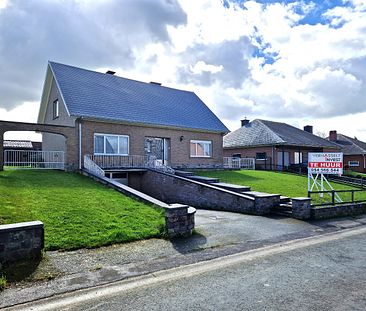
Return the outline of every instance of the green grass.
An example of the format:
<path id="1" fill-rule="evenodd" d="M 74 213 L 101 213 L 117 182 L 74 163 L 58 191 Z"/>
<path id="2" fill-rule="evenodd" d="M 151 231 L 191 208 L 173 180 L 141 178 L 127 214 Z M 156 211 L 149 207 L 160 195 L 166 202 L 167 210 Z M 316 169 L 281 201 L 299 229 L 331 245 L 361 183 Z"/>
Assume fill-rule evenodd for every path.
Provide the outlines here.
<path id="1" fill-rule="evenodd" d="M 160 236 L 164 233 L 164 213 L 162 209 L 149 206 L 127 197 L 88 178 L 79 174 L 56 171 L 13 170 L 0 172 L 0 224 L 6 224 L 26 221 L 39 220 L 45 224 L 45 246 L 46 250 L 87 248 Z"/>
<path id="2" fill-rule="evenodd" d="M 307 197 L 307 177 L 288 173 L 273 172 L 269 171 L 239 170 L 241 171 L 201 171 L 195 172 L 199 175 L 210 177 L 219 178 L 221 182 L 230 183 L 240 185 L 250 186 L 252 191 L 256 191 L 277 194 L 279 194 L 290 197 Z M 335 190 L 342 190 L 357 189 L 345 185 L 334 183 L 330 183 Z M 355 193 L 355 200 L 366 200 L 366 192 Z M 341 196 L 344 201 L 351 201 L 350 193 L 343 193 Z M 315 195 L 311 197 L 315 200 Z"/>

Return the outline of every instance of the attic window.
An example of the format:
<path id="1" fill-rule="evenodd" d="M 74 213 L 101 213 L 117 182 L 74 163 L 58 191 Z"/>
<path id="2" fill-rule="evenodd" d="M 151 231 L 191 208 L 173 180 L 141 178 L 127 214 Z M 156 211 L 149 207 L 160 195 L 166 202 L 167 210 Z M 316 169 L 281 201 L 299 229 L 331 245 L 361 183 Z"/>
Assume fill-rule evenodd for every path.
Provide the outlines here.
<path id="1" fill-rule="evenodd" d="M 359 161 L 348 161 L 348 165 L 351 167 L 358 167 L 359 165 Z"/>
<path id="2" fill-rule="evenodd" d="M 59 102 L 57 98 L 53 103 L 53 119 L 55 119 L 59 117 Z"/>

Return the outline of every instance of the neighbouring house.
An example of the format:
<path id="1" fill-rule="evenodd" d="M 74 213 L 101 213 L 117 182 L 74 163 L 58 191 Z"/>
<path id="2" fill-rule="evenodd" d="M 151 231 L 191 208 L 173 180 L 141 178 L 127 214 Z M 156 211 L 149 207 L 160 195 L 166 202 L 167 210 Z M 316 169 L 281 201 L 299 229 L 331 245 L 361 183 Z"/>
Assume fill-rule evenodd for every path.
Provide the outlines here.
<path id="1" fill-rule="evenodd" d="M 260 169 L 277 170 L 282 170 L 291 166 L 305 166 L 308 161 L 308 152 L 334 152 L 339 151 L 340 147 L 336 144 L 313 134 L 313 130 L 312 126 L 305 126 L 303 131 L 293 126 L 283 123 L 257 119 L 252 121 L 243 119 L 240 128 L 224 136 L 224 156 L 229 157 L 252 158 L 256 158 L 256 167 Z"/>
<path id="2" fill-rule="evenodd" d="M 4 140 L 3 143 L 3 150 L 27 150 L 31 151 L 31 150 L 35 151 L 39 151 L 42 150 L 42 142 L 29 141 L 21 140 Z"/>
<path id="3" fill-rule="evenodd" d="M 349 137 L 345 135 L 336 133 L 338 132 L 334 130 L 329 132 L 328 140 L 341 146 L 341 152 L 343 152 L 343 161 L 345 169 L 349 169 L 353 171 L 362 173 L 366 173 L 366 143 L 358 140 L 359 139 Z"/>
<path id="4" fill-rule="evenodd" d="M 146 83 L 116 76 L 113 71 L 102 73 L 53 62 L 49 62 L 44 85 L 38 119 L 38 124 L 48 124 L 75 127 L 75 136 L 67 138 L 68 142 L 64 136 L 51 133 L 43 133 L 43 150 L 54 150 L 65 151 L 67 165 L 69 169 L 81 168 L 83 164 L 83 156 L 87 155 L 114 156 L 112 155 L 130 156 L 132 162 L 134 156 L 151 156 L 161 163 L 174 167 L 213 167 L 222 165 L 223 151 L 223 137 L 228 131 L 226 127 L 195 93 L 163 86 L 157 82 Z"/>

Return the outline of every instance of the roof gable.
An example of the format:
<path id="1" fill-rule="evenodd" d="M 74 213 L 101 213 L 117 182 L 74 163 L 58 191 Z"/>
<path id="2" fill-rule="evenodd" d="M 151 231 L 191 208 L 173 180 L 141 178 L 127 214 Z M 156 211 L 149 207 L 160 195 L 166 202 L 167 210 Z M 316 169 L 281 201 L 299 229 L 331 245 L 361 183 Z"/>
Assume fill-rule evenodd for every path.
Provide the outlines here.
<path id="1" fill-rule="evenodd" d="M 224 136 L 224 148 L 246 147 L 280 145 L 311 147 L 316 147 L 339 148 L 339 146 L 320 137 L 284 123 L 256 119 L 235 131 Z"/>
<path id="2" fill-rule="evenodd" d="M 191 129 L 227 133 L 228 129 L 204 103 L 192 92 L 169 88 L 155 84 L 142 82 L 119 77 L 52 62 L 49 65 L 65 104 L 71 116 L 114 121 Z"/>
<path id="3" fill-rule="evenodd" d="M 342 152 L 347 155 L 366 154 L 366 143 L 358 140 L 354 138 L 352 138 L 342 134 L 337 134 L 337 139 L 336 143 L 341 146 Z"/>

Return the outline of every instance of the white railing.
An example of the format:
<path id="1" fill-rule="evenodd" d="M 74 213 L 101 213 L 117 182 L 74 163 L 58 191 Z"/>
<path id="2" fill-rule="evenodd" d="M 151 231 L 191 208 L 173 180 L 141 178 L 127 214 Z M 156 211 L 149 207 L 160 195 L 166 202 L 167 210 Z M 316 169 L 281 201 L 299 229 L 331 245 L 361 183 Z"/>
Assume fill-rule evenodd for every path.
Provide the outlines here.
<path id="1" fill-rule="evenodd" d="M 163 164 L 161 160 L 160 160 L 153 159 L 149 161 L 149 167 L 166 173 L 175 174 L 175 170 L 169 166 Z"/>
<path id="2" fill-rule="evenodd" d="M 84 158 L 84 168 L 90 172 L 98 176 L 104 177 L 105 175 L 105 174 L 104 170 L 93 161 L 89 155 L 85 155 Z"/>
<path id="3" fill-rule="evenodd" d="M 224 157 L 223 160 L 223 166 L 224 168 L 237 169 L 242 169 L 255 170 L 255 159 L 253 158 L 246 158 L 228 157 Z"/>
<path id="4" fill-rule="evenodd" d="M 4 150 L 4 167 L 11 169 L 57 169 L 64 170 L 64 151 L 44 151 L 22 150 Z"/>

